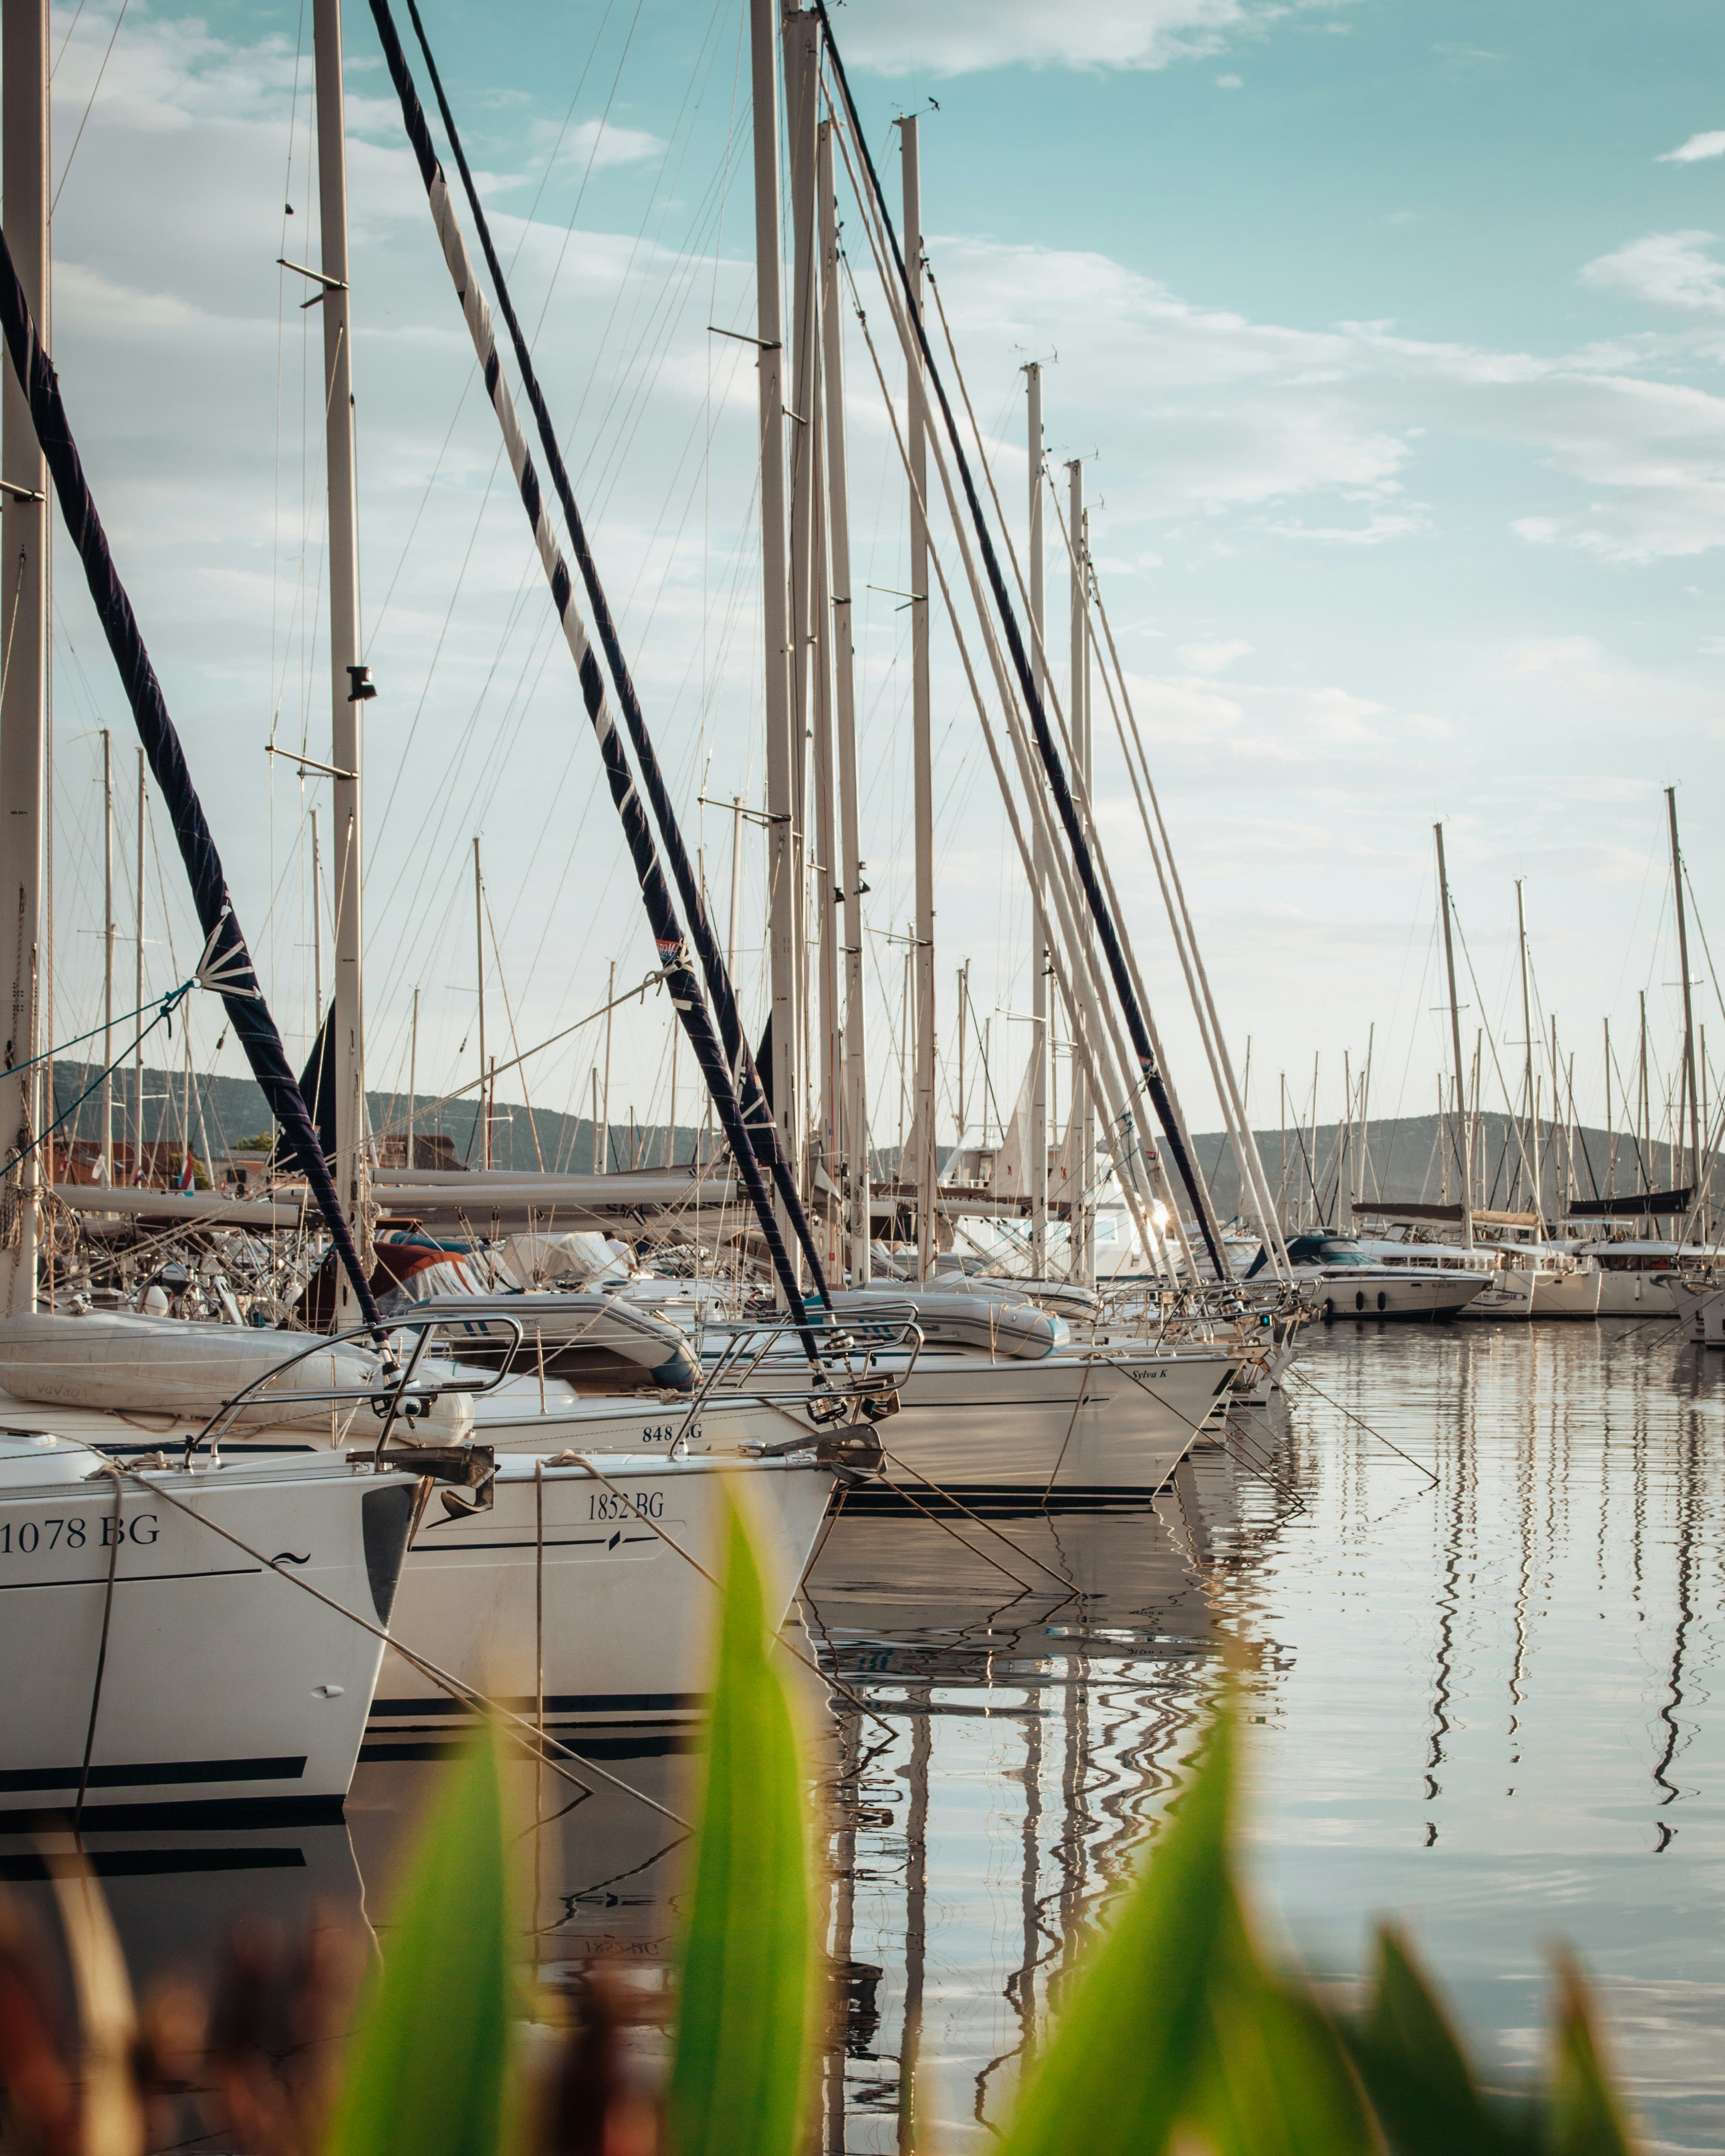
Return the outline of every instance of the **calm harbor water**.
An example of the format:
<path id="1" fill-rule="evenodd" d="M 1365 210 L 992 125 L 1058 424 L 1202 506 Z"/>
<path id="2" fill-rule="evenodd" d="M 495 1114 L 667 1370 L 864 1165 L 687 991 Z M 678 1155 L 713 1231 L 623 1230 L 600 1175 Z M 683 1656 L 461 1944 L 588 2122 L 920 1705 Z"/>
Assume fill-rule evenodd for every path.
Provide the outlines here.
<path id="1" fill-rule="evenodd" d="M 1725 2141 L 1725 1774 L 1715 1682 L 1720 1635 L 1725 1368 L 1654 1322 L 1338 1327 L 1314 1335 L 1275 1429 L 1245 1420 L 1157 1512 L 999 1525 L 1090 1589 L 1081 1610 L 1009 1584 L 927 1522 L 839 1520 L 812 1584 L 836 1661 L 896 1733 L 854 1725 L 850 1740 L 871 1750 L 853 1830 L 839 1835 L 841 1958 L 852 1965 L 842 2145 L 855 2152 L 894 2149 L 906 2088 L 944 2147 L 981 2146 L 1060 1969 L 1071 1921 L 1117 1874 L 1161 1804 L 1230 1640 L 1249 1672 L 1250 1879 L 1272 1934 L 1328 1977 L 1359 1970 L 1376 1917 L 1405 1920 L 1499 2080 L 1538 2064 L 1552 1947 L 1568 1942 L 1590 1970 L 1610 2019 L 1619 2066 L 1656 2146 L 1715 2150 Z"/>
<path id="2" fill-rule="evenodd" d="M 1067 1964 L 1069 1935 L 1142 1851 L 1230 1649 L 1249 1692 L 1249 1876 L 1271 1936 L 1324 1976 L 1346 1981 L 1363 1965 L 1375 1917 L 1404 1920 L 1499 2080 L 1538 2064 L 1553 1945 L 1574 1945 L 1606 2004 L 1620 2070 L 1656 2147 L 1688 2151 L 1725 2144 L 1725 1735 L 1712 1702 L 1720 1635 L 1725 1368 L 1656 1322 L 1335 1328 L 1313 1334 L 1285 1407 L 1242 1418 L 1153 1507 L 990 1521 L 840 1511 L 809 1582 L 809 1639 L 851 1690 L 825 1760 L 834 1797 L 830 1925 L 845 2015 L 824 2081 L 826 2149 L 896 2152 L 910 2108 L 943 2149 L 983 2147 Z M 368 1748 L 342 1826 L 91 1836 L 136 1975 L 208 1964 L 237 1916 L 262 1912 L 290 1932 L 315 1915 L 374 1923 L 437 1761 L 386 1743 Z M 536 1958 L 549 1971 L 603 1953 L 637 1965 L 649 1997 L 670 1940 L 680 1856 L 675 1828 L 614 1791 L 563 1803 L 534 1835 Z M 612 1738 L 600 1758 L 677 1810 L 690 1766 L 680 1741 L 645 1729 Z M 9 1840 L 0 1868 L 28 1883 L 40 1858 Z"/>

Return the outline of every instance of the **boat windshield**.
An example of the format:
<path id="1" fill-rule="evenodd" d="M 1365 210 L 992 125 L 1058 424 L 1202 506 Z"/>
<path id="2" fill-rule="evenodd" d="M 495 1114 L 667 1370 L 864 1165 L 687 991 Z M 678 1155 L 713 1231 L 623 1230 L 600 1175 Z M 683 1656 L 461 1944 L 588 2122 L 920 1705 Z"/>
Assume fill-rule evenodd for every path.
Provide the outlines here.
<path id="1" fill-rule="evenodd" d="M 1289 1245 L 1289 1258 L 1292 1264 L 1321 1264 L 1330 1266 L 1374 1267 L 1378 1261 L 1360 1247 L 1356 1240 L 1344 1237 L 1308 1235 L 1296 1238 Z"/>

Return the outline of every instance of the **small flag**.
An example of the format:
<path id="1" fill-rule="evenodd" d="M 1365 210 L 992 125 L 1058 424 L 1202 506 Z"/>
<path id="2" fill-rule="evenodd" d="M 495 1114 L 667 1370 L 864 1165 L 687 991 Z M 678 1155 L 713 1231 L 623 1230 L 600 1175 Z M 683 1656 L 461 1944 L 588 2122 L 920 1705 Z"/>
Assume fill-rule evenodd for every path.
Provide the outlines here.
<path id="1" fill-rule="evenodd" d="M 196 1188 L 193 1162 L 188 1153 L 184 1159 L 177 1188 L 182 1191 L 189 1191 Z"/>

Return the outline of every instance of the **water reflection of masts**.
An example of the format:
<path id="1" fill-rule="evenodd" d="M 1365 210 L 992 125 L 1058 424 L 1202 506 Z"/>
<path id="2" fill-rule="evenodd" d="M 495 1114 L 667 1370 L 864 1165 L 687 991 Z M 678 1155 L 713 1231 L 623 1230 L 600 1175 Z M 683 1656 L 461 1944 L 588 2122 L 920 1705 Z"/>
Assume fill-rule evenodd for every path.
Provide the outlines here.
<path id="1" fill-rule="evenodd" d="M 1042 1952 L 1043 1933 L 1038 1892 L 1040 1876 L 1040 1833 L 1042 1815 L 1041 1787 L 1043 1738 L 1040 1695 L 1031 1694 L 1025 1721 L 1025 1756 L 1021 1778 L 1024 1791 L 1020 1896 L 1023 1930 L 1023 1951 L 1020 1966 L 1009 1976 L 1004 1989 L 1008 2000 L 1016 2007 L 1020 2025 L 1022 2057 L 1028 2065 L 1035 2048 L 1036 1974 Z"/>
<path id="2" fill-rule="evenodd" d="M 1653 1771 L 1653 1781 L 1664 1794 L 1658 1799 L 1661 1809 L 1675 1802 L 1681 1792 L 1667 1774 L 1678 1749 L 1680 1733 L 1676 1712 L 1684 1702 L 1684 1664 L 1688 1634 L 1694 1614 L 1692 1599 L 1696 1513 L 1697 1493 L 1697 1437 L 1692 1417 L 1689 1418 L 1679 1450 L 1676 1587 L 1677 1619 L 1673 1635 L 1667 1701 L 1660 1709 L 1660 1718 L 1666 1727 L 1666 1740 Z M 1661 1820 L 1654 1853 L 1662 1853 L 1676 1830 Z"/>
<path id="3" fill-rule="evenodd" d="M 1472 1423 L 1473 1388 L 1458 1389 L 1448 1522 L 1448 1548 L 1442 1569 L 1443 1585 L 1437 1601 L 1440 1614 L 1430 1714 L 1431 1729 L 1426 1760 L 1425 1794 L 1434 1804 L 1442 1794 L 1436 1772 L 1445 1761 L 1445 1742 L 1450 1732 L 1455 1622 L 1459 1606 L 1461 1548 L 1466 1528 L 1471 1517 L 1476 1460 Z M 1427 1820 L 1425 1845 L 1432 1846 L 1439 1837 L 1436 1821 Z"/>
<path id="4" fill-rule="evenodd" d="M 860 1797 L 860 1720 L 855 1708 L 839 1697 L 834 1702 L 840 1768 L 835 1779 L 842 1808 L 834 1850 L 830 1960 L 834 1980 L 829 2010 L 831 2025 L 829 2041 L 827 2084 L 827 2156 L 845 2156 L 846 2062 L 850 2048 L 856 1850 L 856 1815 Z"/>
<path id="5" fill-rule="evenodd" d="M 913 1717 L 906 1838 L 906 1987 L 900 2056 L 897 2143 L 900 2156 L 908 2156 L 917 2139 L 916 2076 L 921 2043 L 926 1955 L 927 1843 L 932 1713 L 932 1687 L 924 1684 L 906 1701 Z"/>
<path id="6" fill-rule="evenodd" d="M 1528 1616 L 1530 1583 L 1534 1546 L 1534 1502 L 1536 1480 L 1534 1450 L 1531 1443 L 1518 1447 L 1516 1464 L 1517 1511 L 1519 1556 L 1514 1605 L 1515 1648 L 1509 1681 L 1512 1711 L 1507 1728 L 1512 1744 L 1511 1765 L 1519 1764 L 1520 1714 L 1525 1697 L 1525 1679 L 1530 1640 Z"/>

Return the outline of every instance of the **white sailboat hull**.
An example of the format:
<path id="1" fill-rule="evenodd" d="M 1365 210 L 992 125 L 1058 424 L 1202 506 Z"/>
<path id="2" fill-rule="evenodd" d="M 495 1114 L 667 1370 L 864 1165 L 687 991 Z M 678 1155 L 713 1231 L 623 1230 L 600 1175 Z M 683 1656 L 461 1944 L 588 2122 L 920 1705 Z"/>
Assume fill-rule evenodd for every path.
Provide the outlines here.
<path id="1" fill-rule="evenodd" d="M 501 1463 L 490 1510 L 450 1517 L 437 1503 L 428 1508 L 407 1555 L 392 1630 L 413 1652 L 531 1718 L 542 1682 L 547 1727 L 690 1717 L 701 1711 L 709 1680 L 717 1593 L 701 1571 L 722 1578 L 730 1505 L 743 1508 L 768 1585 L 769 1621 L 781 1622 L 818 1542 L 833 1486 L 833 1472 L 809 1460 L 734 1461 L 610 1455 L 593 1458 L 597 1476 L 578 1466 L 547 1466 L 536 1487 L 534 1460 L 516 1457 Z M 471 1712 L 393 1650 L 377 1684 L 367 1762 L 418 1756 L 409 1747 L 473 1720 Z"/>
<path id="2" fill-rule="evenodd" d="M 775 1446 L 811 1434 L 808 1420 L 788 1407 L 748 1396 L 710 1399 L 696 1410 L 687 1399 L 631 1399 L 625 1396 L 589 1400 L 559 1399 L 567 1388 L 547 1386 L 543 1409 L 535 1378 L 508 1378 L 496 1393 L 478 1395 L 474 1401 L 475 1441 L 496 1446 L 500 1454 L 547 1453 L 570 1447 L 583 1451 L 640 1451 L 667 1457 L 680 1439 L 690 1450 L 734 1454 L 748 1446 Z"/>
<path id="3" fill-rule="evenodd" d="M 1534 1300 L 1534 1276 L 1532 1270 L 1503 1266 L 1492 1271 L 1489 1286 L 1456 1314 L 1470 1319 L 1502 1322 L 1522 1322 L 1532 1317 Z"/>
<path id="4" fill-rule="evenodd" d="M 881 1479 L 912 1496 L 927 1496 L 927 1481 L 972 1499 L 1091 1502 L 1152 1493 L 1162 1487 L 1219 1406 L 1239 1358 L 1224 1352 L 1163 1354 L 1131 1349 L 1106 1354 L 1060 1354 L 1034 1362 L 999 1361 L 963 1351 L 922 1353 L 899 1389 L 899 1411 L 877 1426 L 886 1456 Z M 788 1360 L 771 1365 L 773 1383 L 795 1383 L 799 1366 Z M 873 1358 L 876 1373 L 890 1373 L 906 1359 L 889 1353 Z M 869 1502 L 865 1489 L 853 1495 L 851 1503 Z"/>
<path id="5" fill-rule="evenodd" d="M 1561 1271 L 1540 1270 L 1535 1276 L 1532 1315 L 1535 1318 L 1592 1318 L 1599 1316 L 1602 1305 L 1602 1273 L 1596 1270 L 1583 1269 Z"/>
<path id="6" fill-rule="evenodd" d="M 116 1576 L 88 1779 L 86 1820 L 152 1816 L 166 1807 L 216 1807 L 239 1813 L 338 1811 L 349 1784 L 380 1664 L 382 1641 L 295 1584 L 301 1580 L 373 1625 L 385 1624 L 417 1486 L 406 1476 L 375 1477 L 336 1460 L 253 1461 L 147 1474 L 124 1485 L 117 1517 L 110 1479 L 90 1480 L 91 1456 L 81 1448 L 40 1439 L 36 1459 L 23 1458 L 28 1438 L 8 1448 L 0 1485 L 0 1607 L 8 1650 L 0 1684 L 0 1812 L 69 1811 L 76 1801 L 90 1722 L 111 1551 Z M 293 1570 L 286 1578 L 212 1532 L 205 1518 Z"/>
<path id="7" fill-rule="evenodd" d="M 1668 1283 L 1661 1275 L 1652 1272 L 1620 1270 L 1602 1268 L 1599 1312 L 1599 1316 L 1671 1318 L 1678 1314 Z"/>
<path id="8" fill-rule="evenodd" d="M 1692 1284 L 1674 1277 L 1668 1281 L 1668 1291 L 1675 1312 L 1684 1323 L 1688 1338 L 1695 1344 L 1725 1348 L 1725 1288 L 1702 1283 Z"/>

